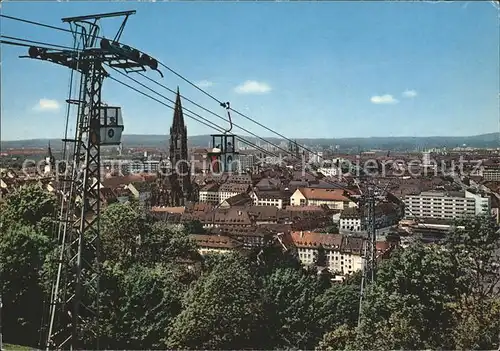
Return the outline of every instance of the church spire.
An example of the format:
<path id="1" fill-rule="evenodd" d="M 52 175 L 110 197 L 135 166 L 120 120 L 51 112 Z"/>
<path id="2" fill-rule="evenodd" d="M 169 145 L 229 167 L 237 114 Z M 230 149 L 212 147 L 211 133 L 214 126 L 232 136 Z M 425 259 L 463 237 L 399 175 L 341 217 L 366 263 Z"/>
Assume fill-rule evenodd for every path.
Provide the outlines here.
<path id="1" fill-rule="evenodd" d="M 51 164 L 53 164 L 55 161 L 55 157 L 53 155 L 50 144 L 50 141 L 48 141 L 48 159 Z"/>
<path id="2" fill-rule="evenodd" d="M 169 148 L 171 167 L 176 171 L 171 176 L 172 194 L 173 198 L 172 203 L 176 206 L 181 206 L 185 204 L 185 201 L 191 197 L 190 170 L 188 159 L 187 136 L 187 129 L 184 123 L 183 113 L 182 109 L 181 98 L 179 91 L 179 87 L 177 87 L 177 92 L 172 125 L 170 129 L 170 148 Z"/>
<path id="3" fill-rule="evenodd" d="M 175 104 L 173 121 L 172 126 L 172 130 L 177 131 L 181 131 L 185 128 L 182 108 L 181 99 L 179 89 L 179 87 L 177 87 L 176 101 Z"/>

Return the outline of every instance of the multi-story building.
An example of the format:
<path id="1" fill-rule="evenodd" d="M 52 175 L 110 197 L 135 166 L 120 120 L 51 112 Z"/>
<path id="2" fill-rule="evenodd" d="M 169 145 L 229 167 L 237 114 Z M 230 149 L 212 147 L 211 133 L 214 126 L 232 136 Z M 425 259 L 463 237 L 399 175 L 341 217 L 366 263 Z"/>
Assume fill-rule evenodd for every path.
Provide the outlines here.
<path id="1" fill-rule="evenodd" d="M 482 175 L 484 179 L 484 180 L 491 181 L 500 181 L 500 168 L 484 168 L 482 171 Z"/>
<path id="2" fill-rule="evenodd" d="M 252 170 L 257 163 L 257 156 L 253 154 L 246 154 L 240 153 L 239 158 L 240 165 L 242 170 Z"/>
<path id="3" fill-rule="evenodd" d="M 291 195 L 290 202 L 291 206 L 318 206 L 325 205 L 332 209 L 341 210 L 352 207 L 357 207 L 356 203 L 346 196 L 343 189 L 332 189 L 310 188 L 299 188 Z"/>
<path id="4" fill-rule="evenodd" d="M 126 175 L 136 173 L 156 173 L 159 169 L 160 161 L 156 160 L 150 160 L 142 161 L 144 160 L 121 159 L 105 159 L 101 161 L 101 174 L 104 175 L 108 173 L 114 173 L 120 175 Z"/>
<path id="5" fill-rule="evenodd" d="M 243 244 L 236 240 L 232 238 L 227 236 L 217 235 L 211 235 L 191 234 L 190 237 L 197 244 L 199 253 L 202 255 L 215 253 L 220 254 L 226 254 L 232 252 L 237 249 L 241 247 Z"/>
<path id="6" fill-rule="evenodd" d="M 339 234 L 330 234 L 311 232 L 292 232 L 291 237 L 294 244 L 297 249 L 298 256 L 303 265 L 308 265 L 314 263 L 318 255 L 321 246 L 324 250 L 328 269 L 332 272 L 338 272 L 344 274 L 350 274 L 355 272 L 361 270 L 363 262 L 362 257 L 363 239 L 344 236 Z"/>
<path id="7" fill-rule="evenodd" d="M 489 213 L 491 212 L 491 199 L 468 191 L 455 192 L 427 191 L 416 195 L 409 195 L 404 198 L 405 207 L 405 218 L 437 218 L 450 220 L 461 217 L 468 216 L 472 216 Z"/>
<path id="8" fill-rule="evenodd" d="M 274 206 L 280 209 L 282 209 L 290 204 L 290 198 L 291 194 L 289 191 L 273 190 L 268 190 L 264 191 L 255 189 L 249 193 L 253 201 L 253 204 L 257 206 Z"/>
<path id="9" fill-rule="evenodd" d="M 224 183 L 220 187 L 218 192 L 219 194 L 219 202 L 223 202 L 223 201 L 236 195 L 243 193 L 247 193 L 250 189 L 251 185 L 249 184 Z"/>
<path id="10" fill-rule="evenodd" d="M 232 173 L 234 174 L 230 174 L 227 180 L 228 183 L 241 184 L 252 184 L 252 178 L 250 174 L 242 174 Z"/>
<path id="11" fill-rule="evenodd" d="M 199 192 L 199 202 L 216 204 L 220 203 L 219 190 L 220 185 L 216 183 L 210 183 L 201 188 Z"/>
<path id="12" fill-rule="evenodd" d="M 380 203 L 375 208 L 375 229 L 383 229 L 398 224 L 402 213 L 397 205 L 390 203 Z M 366 230 L 361 222 L 361 213 L 359 208 L 349 208 L 341 212 L 339 223 L 339 230 L 347 232 L 361 232 Z"/>

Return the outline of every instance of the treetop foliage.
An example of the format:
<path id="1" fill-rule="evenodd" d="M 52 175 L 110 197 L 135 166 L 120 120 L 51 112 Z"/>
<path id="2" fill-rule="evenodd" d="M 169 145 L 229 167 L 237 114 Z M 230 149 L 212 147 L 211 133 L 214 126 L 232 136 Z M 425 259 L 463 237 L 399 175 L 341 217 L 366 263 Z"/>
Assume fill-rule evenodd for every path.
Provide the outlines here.
<path id="1" fill-rule="evenodd" d="M 100 221 L 102 249 L 100 319 L 101 348 L 110 349 L 311 349 L 326 350 L 349 349 L 497 349 L 499 345 L 500 324 L 499 267 L 499 234 L 497 224 L 489 217 L 470 218 L 458 221 L 444 243 L 431 245 L 418 243 L 396 250 L 390 258 L 379 265 L 375 283 L 368 287 L 360 309 L 360 272 L 353 274 L 342 284 L 334 284 L 317 270 L 324 264 L 323 254 L 317 256 L 312 269 L 305 269 L 293 254 L 273 246 L 249 251 L 201 256 L 189 235 L 203 232 L 198 222 L 177 227 L 154 219 L 137 203 L 111 205 L 103 210 Z M 8 196 L 2 207 L 2 227 L 0 246 L 0 284 L 3 302 L 2 320 L 4 340 L 9 343 L 39 347 L 42 317 L 46 316 L 57 249 L 48 224 L 57 210 L 55 199 L 38 187 L 25 187 Z"/>

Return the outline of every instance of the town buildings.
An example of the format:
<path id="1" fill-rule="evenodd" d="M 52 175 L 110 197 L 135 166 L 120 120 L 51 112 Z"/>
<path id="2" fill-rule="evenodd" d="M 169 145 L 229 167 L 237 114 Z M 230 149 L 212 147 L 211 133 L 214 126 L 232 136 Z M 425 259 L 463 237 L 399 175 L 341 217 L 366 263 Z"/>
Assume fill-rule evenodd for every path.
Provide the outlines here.
<path id="1" fill-rule="evenodd" d="M 397 241 L 408 242 L 418 237 L 427 242 L 434 242 L 442 239 L 449 230 L 453 220 L 461 216 L 494 213 L 500 221 L 500 181 L 495 179 L 499 162 L 488 163 L 480 172 L 473 172 L 473 167 L 465 167 L 459 175 L 440 172 L 432 165 L 441 164 L 448 165 L 448 171 L 460 155 L 397 154 L 393 163 L 387 152 L 352 155 L 334 155 L 339 162 L 332 162 L 331 173 L 326 165 L 315 170 L 304 169 L 290 157 L 278 163 L 273 160 L 258 157 L 250 149 L 244 150 L 249 164 L 236 173 L 211 174 L 207 156 L 212 148 L 187 149 L 187 131 L 182 111 L 181 98 L 178 92 L 169 139 L 168 162 L 152 151 L 148 157 L 142 150 L 136 161 L 133 155 L 122 160 L 122 174 L 107 169 L 103 175 L 100 197 L 104 207 L 134 199 L 145 205 L 154 217 L 170 223 L 180 224 L 198 220 L 205 233 L 191 235 L 201 254 L 218 253 L 223 254 L 234 251 L 256 250 L 267 245 L 274 245 L 293 254 L 306 266 L 317 263 L 319 253 L 325 252 L 327 270 L 341 275 L 350 274 L 361 269 L 363 264 L 362 245 L 367 236 L 358 202 L 360 193 L 355 181 L 356 176 L 339 167 L 340 163 L 376 160 L 370 171 L 385 163 L 384 172 L 373 173 L 371 180 L 377 188 L 375 218 L 378 253 L 385 256 Z M 39 176 L 35 168 L 22 171 L 4 170 L 0 182 L 3 197 L 21 184 L 35 184 L 55 193 L 61 192 L 62 183 L 52 178 L 53 168 L 45 167 Z M 470 162 L 483 161 L 491 156 L 472 154 L 467 156 Z M 197 160 L 195 167 L 187 162 L 190 158 Z M 413 158 L 421 163 L 410 167 Z M 49 165 L 52 159 L 48 157 L 45 166 Z M 112 165 L 111 159 L 102 165 Z M 291 149 L 294 153 L 296 149 L 292 142 Z"/>

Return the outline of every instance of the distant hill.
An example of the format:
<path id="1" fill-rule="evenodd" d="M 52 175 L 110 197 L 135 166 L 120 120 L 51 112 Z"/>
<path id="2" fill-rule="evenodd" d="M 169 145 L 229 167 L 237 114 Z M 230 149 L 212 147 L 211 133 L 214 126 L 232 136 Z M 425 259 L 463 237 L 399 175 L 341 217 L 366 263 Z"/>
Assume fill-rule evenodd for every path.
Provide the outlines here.
<path id="1" fill-rule="evenodd" d="M 444 147 L 451 148 L 466 145 L 472 147 L 480 147 L 489 148 L 500 147 L 499 142 L 499 133 L 489 133 L 473 136 L 455 137 L 445 136 L 423 137 L 379 137 L 357 138 L 304 138 L 296 139 L 299 144 L 312 146 L 315 145 L 339 145 L 341 149 L 360 149 L 365 150 L 369 149 L 398 150 L 413 150 L 416 148 L 427 148 Z M 138 147 L 167 148 L 168 135 L 149 135 L 129 134 L 123 136 L 123 146 L 128 148 L 133 147 Z M 0 143 L 1 149 L 12 148 L 35 148 L 46 147 L 49 141 L 55 150 L 61 143 L 61 139 L 31 139 L 29 140 L 3 141 Z M 211 139 L 210 135 L 188 136 L 188 142 L 190 146 L 207 147 L 210 145 Z M 263 138 L 273 143 L 279 143 L 283 139 L 275 138 Z M 245 139 L 255 143 L 259 141 L 257 138 L 244 136 Z"/>

